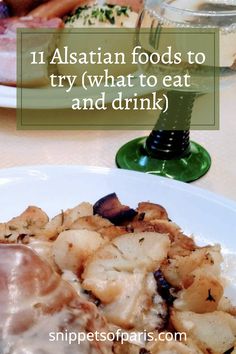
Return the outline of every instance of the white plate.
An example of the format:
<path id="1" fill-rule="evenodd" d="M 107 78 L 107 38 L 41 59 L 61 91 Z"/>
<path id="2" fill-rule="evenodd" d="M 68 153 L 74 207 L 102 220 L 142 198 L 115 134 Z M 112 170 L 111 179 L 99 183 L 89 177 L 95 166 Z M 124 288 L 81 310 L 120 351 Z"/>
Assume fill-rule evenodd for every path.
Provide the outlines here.
<path id="1" fill-rule="evenodd" d="M 113 87 L 105 88 L 101 84 L 101 86 L 92 88 L 88 88 L 88 91 L 86 91 L 81 87 L 74 87 L 70 93 L 66 93 L 65 89 L 48 87 L 42 88 L 47 91 L 47 95 L 42 97 L 41 93 L 42 87 L 41 89 L 37 88 L 24 89 L 24 92 L 27 93 L 27 107 L 25 104 L 23 108 L 35 109 L 39 108 L 44 109 L 60 109 L 71 108 L 71 100 L 74 98 L 79 98 L 81 99 L 89 97 L 95 99 L 101 97 L 101 92 L 105 92 L 106 96 L 105 103 L 107 104 L 112 102 L 117 96 L 117 87 Z M 12 108 L 16 108 L 17 102 L 16 97 L 17 93 L 17 89 L 15 87 L 11 87 L 0 85 L 0 107 Z M 156 90 L 149 87 L 140 87 L 138 78 L 134 78 L 132 81 L 133 86 L 127 89 L 123 88 L 118 90 L 123 93 L 123 98 L 128 98 L 133 97 L 134 93 L 138 95 L 138 96 L 145 95 Z"/>
<path id="2" fill-rule="evenodd" d="M 16 89 L 15 87 L 11 87 L 0 85 L 0 107 L 12 108 L 16 108 Z"/>
<path id="3" fill-rule="evenodd" d="M 69 94 L 64 91 L 66 89 L 46 87 L 44 88 L 47 92 L 46 98 L 39 99 L 40 95 L 39 92 L 43 89 L 33 88 L 23 90 L 27 91 L 27 97 L 32 99 L 27 101 L 28 106 L 23 108 L 36 109 L 38 108 L 43 109 L 60 109 L 71 108 L 71 100 L 77 96 L 81 99 L 89 97 L 95 99 L 100 97 L 101 92 L 106 92 L 106 98 L 105 103 L 107 104 L 112 102 L 117 96 L 117 87 L 104 88 L 102 84 L 100 87 L 88 88 L 87 92 L 81 87 L 73 87 L 72 91 Z M 3 85 L 0 85 L 0 107 L 12 108 L 16 108 L 17 104 L 17 88 Z M 128 89 L 122 88 L 118 89 L 123 93 L 123 99 L 133 97 L 134 93 L 140 96 L 149 94 L 155 91 L 155 89 L 150 87 L 140 87 L 139 79 L 136 76 L 132 81 L 133 87 L 129 87 Z M 221 89 L 229 87 L 235 82 L 236 74 L 232 75 L 232 71 L 227 71 L 221 76 L 220 83 L 220 87 Z M 37 100 L 39 104 L 37 107 Z M 158 86 L 156 90 L 159 90 Z"/>
<path id="4" fill-rule="evenodd" d="M 193 234 L 199 243 L 221 243 L 225 259 L 224 269 L 225 275 L 230 279 L 230 286 L 227 290 L 227 295 L 235 298 L 236 290 L 233 286 L 236 282 L 236 203 L 219 196 L 193 186 L 172 180 L 151 175 L 123 170 L 92 167 L 70 166 L 34 166 L 0 170 L 0 221 L 5 221 L 21 212 L 29 205 L 35 205 L 39 206 L 52 216 L 64 209 L 74 206 L 83 201 L 94 202 L 103 196 L 112 192 L 116 192 L 122 202 L 136 208 L 138 201 L 151 201 L 161 204 L 167 209 L 170 218 L 182 227 L 185 232 Z"/>

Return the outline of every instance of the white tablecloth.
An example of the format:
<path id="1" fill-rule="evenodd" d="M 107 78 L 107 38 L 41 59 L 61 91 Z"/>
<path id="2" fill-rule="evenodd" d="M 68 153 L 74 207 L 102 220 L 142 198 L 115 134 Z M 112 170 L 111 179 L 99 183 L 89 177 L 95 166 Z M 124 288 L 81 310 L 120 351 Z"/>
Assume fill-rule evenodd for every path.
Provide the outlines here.
<path id="1" fill-rule="evenodd" d="M 40 164 L 66 164 L 93 165 L 111 167 L 115 167 L 115 155 L 120 146 L 130 140 L 139 136 L 145 135 L 149 132 L 131 131 L 19 131 L 16 130 L 16 123 L 15 110 L 0 108 L 0 168 L 25 165 Z M 208 174 L 193 184 L 236 200 L 236 85 L 228 89 L 221 90 L 220 125 L 220 131 L 192 131 L 192 139 L 203 145 L 210 152 L 212 159 L 212 166 Z"/>

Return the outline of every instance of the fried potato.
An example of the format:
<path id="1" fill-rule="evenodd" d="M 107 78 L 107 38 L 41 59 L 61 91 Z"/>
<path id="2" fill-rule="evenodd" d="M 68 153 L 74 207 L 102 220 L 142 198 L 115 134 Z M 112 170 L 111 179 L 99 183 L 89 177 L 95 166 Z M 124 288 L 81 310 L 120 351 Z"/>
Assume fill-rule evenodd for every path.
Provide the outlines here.
<path id="1" fill-rule="evenodd" d="M 99 233 L 94 231 L 84 230 L 69 230 L 61 233 L 53 244 L 52 251 L 55 262 L 61 270 L 70 270 L 75 273 L 79 275 L 82 271 L 85 263 L 89 256 L 95 252 L 105 242 Z"/>
<path id="2" fill-rule="evenodd" d="M 63 218 L 61 227 L 61 231 L 63 231 L 71 227 L 72 224 L 76 222 L 75 221 L 82 217 L 93 215 L 93 208 L 91 204 L 89 203 L 84 202 L 71 209 L 67 209 L 67 210 L 61 213 L 62 218 Z"/>
<path id="3" fill-rule="evenodd" d="M 213 313 L 198 314 L 191 312 L 181 312 L 173 310 L 171 314 L 171 321 L 177 331 L 186 332 L 187 336 L 190 337 L 205 354 L 209 353 L 214 354 L 221 354 L 225 352 L 233 347 L 236 339 L 236 319 L 232 316 L 226 313 L 220 311 L 212 312 Z"/>
<path id="4" fill-rule="evenodd" d="M 110 221 L 101 217 L 97 215 L 88 215 L 90 216 L 79 217 L 70 227 L 70 229 L 77 229 L 75 230 L 81 229 L 85 229 L 90 230 L 97 231 L 102 228 L 108 227 L 113 225 Z"/>
<path id="5" fill-rule="evenodd" d="M 18 216 L 13 218 L 9 222 L 0 224 L 0 241 L 14 242 L 18 242 L 18 238 L 21 236 L 35 236 L 37 232 L 43 228 L 47 223 L 49 219 L 46 213 L 40 208 L 33 206 L 29 206 L 23 213 Z"/>
<path id="6" fill-rule="evenodd" d="M 136 271 L 132 273 L 130 272 L 119 272 L 113 271 L 108 275 L 109 284 L 103 294 L 104 299 L 104 294 L 109 295 L 112 301 L 108 303 L 104 303 L 103 312 L 108 321 L 126 329 L 133 329 L 135 325 L 135 315 L 138 308 L 139 301 L 140 297 L 143 293 L 143 291 L 145 284 L 145 272 Z"/>
<path id="7" fill-rule="evenodd" d="M 142 202 L 138 204 L 138 208 L 136 209 L 139 215 L 141 214 L 142 216 L 142 213 L 144 217 L 143 219 L 144 221 L 148 221 L 156 219 L 168 219 L 168 215 L 165 209 L 165 208 L 160 205 L 148 202 Z"/>
<path id="8" fill-rule="evenodd" d="M 114 354 L 140 354 L 140 350 L 141 350 L 140 346 L 135 345 L 128 342 L 124 342 L 123 344 L 120 342 L 115 342 L 113 346 L 113 348 Z"/>
<path id="9" fill-rule="evenodd" d="M 138 322 L 136 316 L 138 311 L 148 304 L 154 308 L 153 302 L 156 289 L 156 285 L 154 281 L 153 293 L 148 292 L 147 279 L 147 273 L 152 272 L 159 267 L 162 260 L 166 257 L 170 243 L 168 236 L 155 233 L 150 233 L 127 234 L 116 238 L 99 249 L 94 255 L 90 257 L 86 265 L 82 278 L 84 279 L 82 284 L 85 289 L 90 291 L 99 299 L 103 302 L 105 315 L 110 321 L 124 328 L 131 328 Z"/>
<path id="10" fill-rule="evenodd" d="M 198 268 L 204 268 L 204 272 L 209 272 L 217 277 L 220 275 L 220 265 L 222 261 L 222 257 L 220 253 L 220 246 L 210 246 L 195 250 L 194 252 L 191 252 L 189 256 L 182 256 L 176 255 L 173 259 L 169 259 L 161 265 L 162 271 L 165 277 L 169 283 L 173 286 L 177 288 L 181 288 L 186 287 L 186 283 L 192 283 L 193 279 L 192 273 Z"/>
<path id="11" fill-rule="evenodd" d="M 236 354 L 235 344 L 236 340 L 236 308 L 224 295 L 224 281 L 221 277 L 221 268 L 222 258 L 220 246 L 197 247 L 193 239 L 185 235 L 177 225 L 169 220 L 166 210 L 158 204 L 145 202 L 139 204 L 136 211 L 120 204 L 128 213 L 118 227 L 100 215 L 94 215 L 93 205 L 86 203 L 82 203 L 73 208 L 62 212 L 49 221 L 47 215 L 38 207 L 29 207 L 19 216 L 6 223 L 0 224 L 0 242 L 8 243 L 26 243 L 48 262 L 57 273 L 62 274 L 71 282 L 71 277 L 78 280 L 76 288 L 81 294 L 89 292 L 90 300 L 101 302 L 99 309 L 113 327 L 123 330 L 140 332 L 149 331 L 153 333 L 168 330 L 186 333 L 187 337 L 186 341 L 162 341 L 158 339 L 148 343 L 140 342 L 138 346 L 127 342 L 124 346 L 117 342 L 114 348 L 116 354 L 130 353 L 137 354 L 143 353 L 158 354 L 223 354 L 230 349 Z M 108 199 L 117 202 L 118 198 L 113 192 Z M 104 207 L 105 197 L 98 202 Z M 120 208 L 113 216 L 120 216 Z M 131 210 L 132 217 L 127 218 Z"/>
<path id="12" fill-rule="evenodd" d="M 106 273 L 113 269 L 119 272 L 125 271 L 130 272 L 137 268 L 144 272 L 153 271 L 159 267 L 161 263 L 166 257 L 170 243 L 168 236 L 155 233 L 150 233 L 146 233 L 128 234 L 117 237 L 113 241 L 101 248 L 91 257 L 86 265 L 86 268 L 83 277 L 85 279 L 84 283 L 85 287 L 88 283 L 96 285 L 99 281 L 100 276 L 102 277 L 106 277 Z"/>
<path id="13" fill-rule="evenodd" d="M 117 325 L 125 329 L 129 329 L 141 332 L 148 331 L 162 330 L 166 325 L 168 318 L 168 309 L 164 300 L 157 294 L 155 281 L 152 273 L 145 275 L 142 273 L 134 271 L 132 274 L 127 272 L 117 275 L 123 278 L 125 282 L 118 297 L 112 302 L 103 306 L 103 312 L 108 321 Z"/>
<path id="14" fill-rule="evenodd" d="M 39 237 L 43 239 L 50 240 L 52 240 L 56 238 L 62 231 L 69 230 L 70 228 L 79 218 L 93 215 L 93 206 L 89 203 L 84 202 L 71 209 L 67 209 L 66 211 L 63 211 L 48 222 L 43 229 L 39 231 L 38 236 Z"/>
<path id="15" fill-rule="evenodd" d="M 155 341 L 153 346 L 153 343 L 149 343 L 147 347 L 150 351 L 150 353 L 155 354 L 203 354 L 203 352 L 191 341 L 183 342 L 179 342 L 174 340 L 172 341 Z"/>
<path id="16" fill-rule="evenodd" d="M 105 227 L 102 228 L 97 231 L 104 237 L 102 238 L 104 238 L 108 240 L 112 240 L 117 237 L 122 235 L 127 234 L 127 232 L 126 228 L 118 226 L 112 225 L 111 226 Z"/>
<path id="17" fill-rule="evenodd" d="M 174 306 L 175 308 L 182 311 L 190 311 L 198 313 L 202 313 L 213 312 L 218 309 L 218 305 L 223 295 L 224 290 L 222 285 L 217 278 L 211 275 L 199 272 L 194 274 L 194 281 L 187 289 L 183 289 L 178 295 L 177 301 L 175 299 Z"/>

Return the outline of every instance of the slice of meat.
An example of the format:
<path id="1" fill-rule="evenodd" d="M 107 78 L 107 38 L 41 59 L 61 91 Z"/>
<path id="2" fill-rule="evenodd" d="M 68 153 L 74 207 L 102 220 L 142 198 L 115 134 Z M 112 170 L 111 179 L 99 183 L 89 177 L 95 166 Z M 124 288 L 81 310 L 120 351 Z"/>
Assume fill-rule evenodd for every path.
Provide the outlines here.
<path id="1" fill-rule="evenodd" d="M 131 7 L 132 11 L 139 12 L 141 11 L 144 5 L 144 1 L 142 0 L 109 0 L 105 2 L 108 4 L 113 5 L 126 6 Z"/>
<path id="2" fill-rule="evenodd" d="M 55 17 L 62 17 L 69 14 L 70 13 L 75 9 L 79 7 L 84 6 L 92 5 L 95 1 L 91 0 L 92 1 L 86 0 L 68 0 L 64 1 L 60 0 L 50 0 L 47 4 L 42 4 L 29 13 L 30 16 L 36 17 L 45 18 L 49 19 Z"/>
<path id="3" fill-rule="evenodd" d="M 31 28 L 35 29 L 39 28 L 60 28 L 64 26 L 62 19 L 56 18 L 50 20 L 34 19 L 30 17 L 25 17 L 23 18 L 12 18 L 0 20 L 0 84 L 15 86 L 16 84 L 16 62 L 17 58 L 16 47 L 16 34 L 17 28 Z M 54 37 L 52 34 L 45 34 L 41 36 L 32 35 L 27 42 L 27 44 L 32 51 L 43 50 L 47 53 L 51 49 L 51 44 Z M 34 75 L 32 75 L 32 71 L 23 84 L 23 86 L 38 86 L 45 85 L 48 81 L 47 65 L 37 66 L 37 70 L 34 70 Z"/>
<path id="4" fill-rule="evenodd" d="M 49 0 L 4 0 L 4 1 L 9 7 L 11 11 L 11 15 L 17 16 L 21 16 L 25 15 L 31 10 L 37 6 L 48 1 Z"/>
<path id="5" fill-rule="evenodd" d="M 49 342 L 49 333 L 54 332 L 61 332 L 72 331 L 81 333 L 100 331 L 107 331 L 106 323 L 102 316 L 100 316 L 95 306 L 79 298 L 73 287 L 52 270 L 48 263 L 44 261 L 34 252 L 26 246 L 22 245 L 8 245 L 0 244 L 0 328 L 1 348 L 3 352 L 20 353 L 34 353 L 39 352 L 39 348 L 44 353 L 49 354 L 57 352 L 58 342 Z M 85 340 L 81 346 L 77 344 L 72 347 L 72 353 L 112 353 L 110 344 L 106 342 L 102 342 L 94 341 L 90 343 Z M 59 353 L 64 354 L 69 352 L 68 343 L 59 342 L 61 347 Z"/>

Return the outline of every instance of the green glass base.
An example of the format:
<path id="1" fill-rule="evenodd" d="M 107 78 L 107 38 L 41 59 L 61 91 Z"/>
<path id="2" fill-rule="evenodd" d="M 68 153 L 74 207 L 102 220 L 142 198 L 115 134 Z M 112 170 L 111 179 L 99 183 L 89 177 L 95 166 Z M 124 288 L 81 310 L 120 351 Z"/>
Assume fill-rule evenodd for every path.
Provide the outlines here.
<path id="1" fill-rule="evenodd" d="M 154 158 L 147 155 L 144 148 L 146 139 L 146 138 L 138 138 L 129 142 L 120 148 L 116 156 L 116 163 L 119 168 L 138 171 L 170 178 L 186 182 L 190 182 L 198 179 L 207 173 L 211 165 L 211 158 L 207 151 L 200 145 L 194 142 L 191 142 L 190 149 L 190 154 L 186 157 L 177 159 L 163 160 Z"/>

